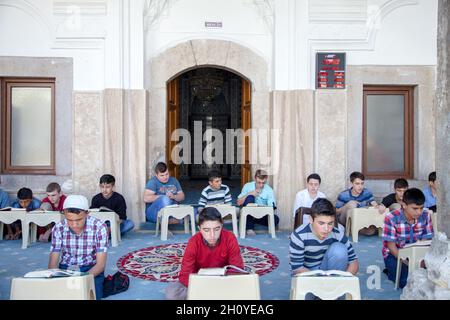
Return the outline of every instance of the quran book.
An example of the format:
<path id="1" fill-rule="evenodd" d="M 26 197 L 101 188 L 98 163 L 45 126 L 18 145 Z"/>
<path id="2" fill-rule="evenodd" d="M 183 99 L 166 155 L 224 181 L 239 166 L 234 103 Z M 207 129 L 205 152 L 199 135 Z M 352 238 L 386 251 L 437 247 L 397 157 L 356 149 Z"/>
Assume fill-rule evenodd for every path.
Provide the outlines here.
<path id="1" fill-rule="evenodd" d="M 406 245 L 402 248 L 417 247 L 430 246 L 431 244 L 431 240 L 420 240 L 418 241 L 413 243 L 405 244 Z"/>
<path id="2" fill-rule="evenodd" d="M 26 211 L 26 208 L 19 208 L 7 207 L 3 207 L 5 208 L 1 208 L 0 211 Z"/>
<path id="3" fill-rule="evenodd" d="M 112 212 L 114 211 L 104 206 L 99 207 L 101 208 L 92 208 L 88 210 L 91 212 Z"/>
<path id="4" fill-rule="evenodd" d="M 313 270 L 315 271 L 310 271 L 298 274 L 295 276 L 306 276 L 304 277 L 310 276 L 314 277 L 321 276 L 329 276 L 346 277 L 350 277 L 355 276 L 351 273 L 346 271 L 336 270 L 325 270 L 327 271 L 321 270 Z"/>
<path id="5" fill-rule="evenodd" d="M 75 271 L 71 270 L 55 269 L 48 269 L 46 270 L 41 270 L 29 272 L 24 275 L 25 278 L 49 278 L 62 277 L 81 276 L 87 274 L 84 272 Z"/>
<path id="6" fill-rule="evenodd" d="M 213 275 L 217 276 L 217 275 L 221 276 L 225 276 L 228 270 L 229 271 L 234 271 L 238 273 L 244 273 L 248 274 L 249 272 L 236 266 L 232 265 L 227 265 L 227 266 L 220 268 L 203 268 L 198 271 L 198 275 Z"/>

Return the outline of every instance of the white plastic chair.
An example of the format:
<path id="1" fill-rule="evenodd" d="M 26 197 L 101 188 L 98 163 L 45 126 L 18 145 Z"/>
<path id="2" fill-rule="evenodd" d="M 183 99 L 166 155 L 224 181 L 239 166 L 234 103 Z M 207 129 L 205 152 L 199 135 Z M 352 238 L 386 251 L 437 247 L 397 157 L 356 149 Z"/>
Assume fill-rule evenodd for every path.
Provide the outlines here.
<path id="1" fill-rule="evenodd" d="M 268 229 L 270 233 L 272 238 L 276 238 L 275 227 L 274 211 L 273 207 L 269 206 L 251 206 L 247 205 L 241 209 L 239 226 L 240 228 L 240 238 L 244 239 L 246 235 L 246 226 L 247 216 L 250 215 L 254 217 L 259 219 L 267 215 L 268 215 Z"/>
<path id="2" fill-rule="evenodd" d="M 166 207 L 162 208 L 158 213 L 155 233 L 156 237 L 158 234 L 160 222 L 161 224 L 161 240 L 166 241 L 168 235 L 169 217 L 173 217 L 177 219 L 181 219 L 184 218 L 185 233 L 189 233 L 189 219 L 190 217 L 191 228 L 191 232 L 193 236 L 195 233 L 195 221 L 194 208 L 189 205 L 173 205 Z"/>
<path id="3" fill-rule="evenodd" d="M 334 300 L 345 294 L 347 300 L 361 300 L 359 278 L 348 273 L 352 276 L 302 276 L 301 274 L 295 275 L 292 279 L 290 297 L 291 300 L 305 300 L 307 293 L 311 293 L 324 300 Z"/>
<path id="4" fill-rule="evenodd" d="M 438 221 L 437 212 L 432 212 L 434 211 L 430 210 L 431 212 L 431 216 L 433 228 L 433 231 L 436 232 L 438 231 Z"/>
<path id="5" fill-rule="evenodd" d="M 213 207 L 217 209 L 221 214 L 222 218 L 227 217 L 225 216 L 231 215 L 232 219 L 233 232 L 237 238 L 238 236 L 239 238 L 238 227 L 237 216 L 236 209 L 234 206 L 226 204 L 217 204 L 213 205 L 208 205 L 205 207 Z"/>
<path id="6" fill-rule="evenodd" d="M 348 238 L 351 229 L 352 241 L 354 242 L 358 242 L 358 233 L 362 228 L 369 227 L 373 225 L 378 228 L 379 232 L 379 236 L 381 236 L 383 232 L 385 214 L 389 212 L 387 209 L 383 215 L 379 213 L 378 209 L 374 208 L 354 208 L 348 210 L 346 221 L 346 234 Z"/>
<path id="7" fill-rule="evenodd" d="M 82 276 L 63 277 L 55 278 L 13 278 L 11 284 L 10 299 L 13 300 L 96 300 L 94 277 L 90 274 Z"/>
<path id="8" fill-rule="evenodd" d="M 11 224 L 18 220 L 20 220 L 22 225 L 22 228 L 25 224 L 25 217 L 27 213 L 25 210 L 16 210 L 12 209 L 11 211 L 0 211 L 0 240 L 3 240 L 3 236 L 4 224 Z M 28 239 L 23 239 L 25 238 L 24 234 L 28 234 L 28 229 L 26 226 L 25 229 L 22 229 L 22 243 L 22 248 L 26 248 L 27 243 Z"/>
<path id="9" fill-rule="evenodd" d="M 26 213 L 24 222 L 22 224 L 22 249 L 26 249 L 28 245 L 36 241 L 37 226 L 46 226 L 52 223 L 57 223 L 64 219 L 64 215 L 57 211 L 35 211 Z"/>
<path id="10" fill-rule="evenodd" d="M 260 295 L 259 274 L 244 274 L 220 276 L 204 275 L 190 274 L 187 298 L 189 300 L 260 300 Z"/>
<path id="11" fill-rule="evenodd" d="M 410 274 L 416 269 L 420 268 L 420 264 L 423 259 L 424 261 L 425 254 L 429 251 L 430 246 L 411 246 L 411 247 L 399 249 L 397 261 L 396 278 L 395 285 L 395 289 L 398 289 L 399 285 L 400 276 L 402 263 L 400 259 L 408 259 L 408 274 Z"/>
<path id="12" fill-rule="evenodd" d="M 103 222 L 110 221 L 112 247 L 117 247 L 120 241 L 121 241 L 120 226 L 120 218 L 118 214 L 114 212 L 110 211 L 97 211 L 94 209 L 93 211 L 89 210 L 89 215 L 102 221 Z"/>

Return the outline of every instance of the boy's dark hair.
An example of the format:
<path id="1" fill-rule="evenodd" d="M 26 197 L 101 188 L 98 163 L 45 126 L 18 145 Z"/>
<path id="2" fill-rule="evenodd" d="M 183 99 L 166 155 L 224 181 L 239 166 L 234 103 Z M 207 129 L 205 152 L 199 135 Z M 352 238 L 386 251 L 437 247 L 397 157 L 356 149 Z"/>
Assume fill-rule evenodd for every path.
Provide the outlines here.
<path id="1" fill-rule="evenodd" d="M 200 212 L 198 220 L 198 225 L 200 226 L 206 221 L 219 221 L 222 225 L 223 223 L 223 219 L 220 213 L 216 208 L 212 207 L 206 207 Z"/>
<path id="2" fill-rule="evenodd" d="M 364 181 L 365 180 L 365 176 L 360 172 L 355 171 L 350 174 L 350 181 L 353 183 L 355 179 L 359 178 L 360 179 Z"/>
<path id="3" fill-rule="evenodd" d="M 208 174 L 208 181 L 212 181 L 216 179 L 216 178 L 220 178 L 221 180 L 222 176 L 221 173 L 217 170 L 211 170 Z"/>
<path id="4" fill-rule="evenodd" d="M 408 181 L 406 179 L 402 178 L 399 178 L 394 181 L 394 189 L 407 188 L 409 187 Z"/>
<path id="5" fill-rule="evenodd" d="M 115 183 L 115 177 L 113 175 L 109 174 L 105 174 L 100 177 L 100 184 L 112 184 L 114 187 Z"/>
<path id="6" fill-rule="evenodd" d="M 19 200 L 23 200 L 32 199 L 33 197 L 33 193 L 31 189 L 25 187 L 20 189 L 19 189 L 17 193 L 17 197 Z"/>
<path id="7" fill-rule="evenodd" d="M 256 170 L 255 175 L 255 179 L 258 178 L 262 180 L 264 180 L 268 177 L 267 172 L 261 169 L 257 169 L 259 170 Z"/>
<path id="8" fill-rule="evenodd" d="M 321 182 L 321 177 L 316 173 L 312 173 L 314 174 L 310 174 L 307 178 L 307 181 L 308 183 L 310 179 L 314 179 L 319 181 L 319 185 Z"/>
<path id="9" fill-rule="evenodd" d="M 58 183 L 54 182 L 53 182 L 49 184 L 48 185 L 46 188 L 46 192 L 50 192 L 57 191 L 58 193 L 61 192 L 61 187 Z"/>
<path id="10" fill-rule="evenodd" d="M 407 205 L 411 204 L 422 205 L 425 203 L 425 196 L 421 190 L 417 188 L 411 188 L 407 190 L 406 190 L 404 194 L 403 195 L 403 202 Z"/>
<path id="11" fill-rule="evenodd" d="M 436 171 L 434 171 L 430 173 L 428 177 L 428 181 L 433 182 L 437 181 L 436 180 Z"/>
<path id="12" fill-rule="evenodd" d="M 159 162 L 155 167 L 155 173 L 162 173 L 166 172 L 168 168 L 166 164 L 163 162 Z"/>
<path id="13" fill-rule="evenodd" d="M 328 199 L 322 198 L 317 198 L 313 203 L 311 207 L 311 212 L 310 214 L 313 220 L 315 218 L 319 215 L 332 216 L 336 216 L 336 211 L 335 207 Z"/>

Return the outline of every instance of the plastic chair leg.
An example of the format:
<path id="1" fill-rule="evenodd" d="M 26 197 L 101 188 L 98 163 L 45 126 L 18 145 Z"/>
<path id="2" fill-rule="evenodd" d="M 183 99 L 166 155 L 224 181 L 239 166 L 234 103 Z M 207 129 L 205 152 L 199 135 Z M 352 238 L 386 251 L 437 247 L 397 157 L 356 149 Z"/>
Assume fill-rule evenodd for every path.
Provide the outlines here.
<path id="1" fill-rule="evenodd" d="M 246 214 L 242 214 L 242 212 L 241 211 L 240 224 L 240 237 L 241 239 L 245 239 L 246 233 L 246 224 L 247 216 Z"/>

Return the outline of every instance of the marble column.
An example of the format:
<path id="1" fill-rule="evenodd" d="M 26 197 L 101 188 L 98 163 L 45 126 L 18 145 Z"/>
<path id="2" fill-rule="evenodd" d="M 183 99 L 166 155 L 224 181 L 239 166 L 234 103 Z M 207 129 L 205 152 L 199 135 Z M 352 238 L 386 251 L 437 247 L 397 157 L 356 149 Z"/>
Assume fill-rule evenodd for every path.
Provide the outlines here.
<path id="1" fill-rule="evenodd" d="M 440 230 L 450 236 L 450 180 L 449 178 L 450 170 L 450 96 L 449 92 L 450 84 L 450 0 L 440 0 L 438 8 L 438 16 L 437 51 L 438 55 L 437 64 L 437 81 L 436 104 L 436 159 L 437 177 L 439 185 L 437 198 L 438 216 L 438 223 Z"/>
<path id="2" fill-rule="evenodd" d="M 437 198 L 439 231 L 436 231 L 430 249 L 425 256 L 425 263 L 428 269 L 418 269 L 408 276 L 408 282 L 400 298 L 404 300 L 450 300 L 450 241 L 448 237 L 450 233 L 450 211 L 450 182 L 448 178 L 450 170 L 450 99 L 449 95 L 450 79 L 450 0 L 439 0 L 438 13 L 437 51 L 438 55 L 437 60 L 436 120 L 436 169 L 439 185 Z"/>
<path id="3" fill-rule="evenodd" d="M 140 223 L 145 221 L 143 196 L 143 192 L 145 184 L 146 142 L 146 90 L 138 90 L 108 89 L 104 91 L 103 106 L 103 125 L 104 129 L 103 144 L 103 170 L 102 174 L 109 173 L 115 176 L 116 180 L 116 191 L 122 194 L 125 198 L 127 202 L 127 214 L 128 218 L 133 220 L 138 229 Z"/>
<path id="4" fill-rule="evenodd" d="M 293 205 L 296 193 L 305 187 L 306 176 L 313 171 L 313 135 L 314 131 L 313 90 L 293 90 L 291 91 L 272 91 L 272 129 L 278 130 L 279 134 L 273 136 L 271 143 L 271 154 L 273 166 L 270 169 L 269 174 L 273 174 L 273 187 L 276 196 L 278 212 L 280 217 L 280 229 L 288 230 L 292 229 L 293 223 L 292 215 L 293 213 Z M 258 149 L 265 148 L 262 145 L 258 145 Z"/>

